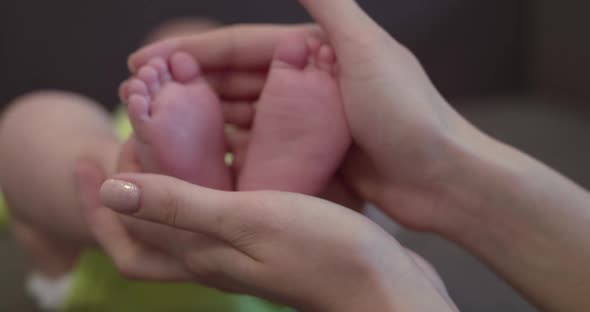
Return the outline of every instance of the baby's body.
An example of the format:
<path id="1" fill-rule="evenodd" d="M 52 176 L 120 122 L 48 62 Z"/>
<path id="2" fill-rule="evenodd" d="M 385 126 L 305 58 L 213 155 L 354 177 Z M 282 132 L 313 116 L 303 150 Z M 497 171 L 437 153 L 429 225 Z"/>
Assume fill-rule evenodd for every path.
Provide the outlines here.
<path id="1" fill-rule="evenodd" d="M 121 89 L 123 99 L 128 105 L 129 115 L 135 132 L 128 143 L 136 153 L 140 166 L 144 171 L 171 175 L 199 185 L 226 190 L 278 190 L 309 194 L 317 194 L 321 192 L 339 165 L 350 143 L 350 139 L 337 83 L 334 77 L 335 57 L 332 49 L 317 38 L 304 33 L 295 33 L 286 38 L 277 46 L 266 84 L 256 105 L 256 112 L 249 142 L 245 151 L 234 151 L 242 160 L 235 182 L 224 158 L 227 151 L 224 139 L 224 122 L 220 101 L 200 72 L 197 62 L 190 55 L 180 52 L 174 54 L 167 60 L 156 58 L 140 69 L 136 75 L 124 83 Z"/>

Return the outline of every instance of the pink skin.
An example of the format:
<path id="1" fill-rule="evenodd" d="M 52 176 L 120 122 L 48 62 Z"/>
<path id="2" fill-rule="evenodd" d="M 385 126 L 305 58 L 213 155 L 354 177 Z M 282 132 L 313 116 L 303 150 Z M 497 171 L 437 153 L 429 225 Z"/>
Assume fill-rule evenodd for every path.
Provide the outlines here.
<path id="1" fill-rule="evenodd" d="M 168 62 L 160 58 L 153 59 L 138 71 L 137 75 L 124 83 L 121 88 L 121 96 L 128 105 L 128 110 L 134 133 L 130 140 L 143 171 L 173 176 L 195 184 L 217 189 L 232 190 L 230 169 L 225 164 L 224 122 L 219 99 L 202 76 L 198 65 L 192 57 L 185 53 L 179 52 L 170 57 Z"/>
<path id="2" fill-rule="evenodd" d="M 271 67 L 267 83 L 257 104 L 251 139 L 238 181 L 238 190 L 277 190 L 316 195 L 322 191 L 340 164 L 350 144 L 351 140 L 337 83 L 334 77 L 335 67 L 335 54 L 331 47 L 321 43 L 319 39 L 302 33 L 297 33 L 285 38 L 278 46 Z"/>
<path id="3" fill-rule="evenodd" d="M 304 34 L 293 34 L 285 39 L 278 45 L 266 85 L 256 106 L 256 114 L 250 140 L 240 165 L 237 190 L 278 190 L 310 194 L 319 194 L 337 169 L 351 142 L 337 83 L 333 76 L 335 69 L 335 57 L 332 49 L 315 38 Z M 225 190 L 231 189 L 230 171 L 223 161 L 225 150 L 223 132 L 223 118 L 219 100 L 200 74 L 197 63 L 187 54 L 181 52 L 173 55 L 167 63 L 162 59 L 153 59 L 121 87 L 122 98 L 127 102 L 130 117 L 135 133 L 128 145 L 134 150 L 143 171 L 166 174 L 200 185 Z"/>

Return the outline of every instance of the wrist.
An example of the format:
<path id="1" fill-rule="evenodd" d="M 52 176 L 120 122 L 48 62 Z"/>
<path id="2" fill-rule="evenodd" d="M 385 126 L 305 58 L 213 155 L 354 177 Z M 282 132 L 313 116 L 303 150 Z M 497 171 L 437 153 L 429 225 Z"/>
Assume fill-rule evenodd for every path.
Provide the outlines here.
<path id="1" fill-rule="evenodd" d="M 558 211 L 556 208 L 568 203 L 577 207 L 588 195 L 585 191 L 550 168 L 518 150 L 486 135 L 473 127 L 469 131 L 462 131 L 460 135 L 451 136 L 446 139 L 443 158 L 446 165 L 442 179 L 446 183 L 439 183 L 435 196 L 440 199 L 440 208 L 436 215 L 437 221 L 434 230 L 457 241 L 465 237 L 465 229 L 472 229 L 477 232 L 490 232 L 490 224 L 496 223 L 496 227 L 501 227 L 509 223 L 521 228 L 536 226 L 555 226 L 554 214 L 559 213 L 565 218 L 565 210 Z"/>
<path id="2" fill-rule="evenodd" d="M 382 235 L 375 236 L 370 246 L 360 246 L 355 254 L 344 260 L 350 262 L 351 272 L 357 272 L 347 277 L 348 282 L 342 281 L 324 288 L 330 291 L 318 293 L 317 304 L 314 309 L 303 309 L 317 311 L 337 311 L 341 312 L 352 311 L 448 311 L 452 305 L 447 301 L 446 292 L 437 288 L 433 283 L 433 277 L 421 269 L 416 262 L 401 245 L 386 232 L 379 230 Z"/>
<path id="3" fill-rule="evenodd" d="M 433 226 L 434 231 L 447 237 L 454 241 L 459 242 L 464 238 L 467 231 L 471 233 L 480 233 L 484 229 L 489 229 L 488 224 L 495 222 L 499 222 L 511 207 L 506 202 L 514 203 L 517 199 L 524 181 L 535 171 L 531 166 L 532 159 L 512 148 L 472 128 L 471 131 L 465 131 L 458 135 L 446 138 L 444 158 L 446 165 L 443 179 L 445 183 L 440 183 L 436 196 L 440 200 L 441 204 Z"/>
<path id="4" fill-rule="evenodd" d="M 542 309 L 564 311 L 589 304 L 586 296 L 579 286 L 590 278 L 590 271 L 581 270 L 590 256 L 590 250 L 587 246 L 587 230 L 590 220 L 589 202 L 590 195 L 583 189 L 541 163 L 515 149 L 479 133 L 470 140 L 456 141 L 449 149 L 455 174 L 449 177 L 442 193 L 446 203 L 439 217 L 435 231 L 464 247 L 490 266 L 500 275 Z"/>

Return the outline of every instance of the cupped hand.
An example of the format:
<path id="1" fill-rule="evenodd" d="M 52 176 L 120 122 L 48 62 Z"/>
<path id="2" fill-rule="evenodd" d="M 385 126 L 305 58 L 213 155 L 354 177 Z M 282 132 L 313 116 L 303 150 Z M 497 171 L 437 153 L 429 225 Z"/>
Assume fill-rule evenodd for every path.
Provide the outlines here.
<path id="1" fill-rule="evenodd" d="M 455 112 L 435 88 L 412 53 L 394 39 L 371 19 L 353 0 L 300 0 L 323 30 L 324 35 L 335 48 L 339 66 L 338 76 L 349 126 L 355 143 L 340 174 L 344 179 L 346 186 L 363 199 L 374 203 L 403 224 L 417 229 L 434 230 L 443 219 L 448 182 L 454 178 L 454 149 L 466 147 L 482 135 Z M 164 56 L 179 48 L 190 52 L 211 72 L 222 69 L 235 74 L 234 83 L 218 85 L 218 92 L 245 98 L 259 94 L 262 84 L 256 85 L 252 73 L 268 67 L 276 42 L 289 31 L 310 31 L 321 33 L 319 29 L 312 26 L 233 26 L 200 36 L 180 38 L 158 44 L 139 51 L 130 58 L 130 68 L 134 69 L 154 56 Z M 231 116 L 241 116 L 242 124 L 248 124 L 248 113 L 238 113 L 230 107 Z M 250 86 L 247 92 L 236 93 L 237 81 Z"/>
<path id="2" fill-rule="evenodd" d="M 404 225 L 420 230 L 435 230 L 445 212 L 442 208 L 446 202 L 446 184 L 453 176 L 453 150 L 478 133 L 460 116 L 449 105 L 436 89 L 413 54 L 393 38 L 374 21 L 352 0 L 300 0 L 321 27 L 336 50 L 339 66 L 339 79 L 346 115 L 356 147 L 350 151 L 341 173 L 348 185 L 361 197 L 375 204 Z"/>
<path id="3" fill-rule="evenodd" d="M 96 190 L 102 178 L 98 167 L 87 162 L 79 168 L 80 189 L 91 229 L 122 272 L 128 277 L 144 279 L 191 281 L 233 292 L 250 294 L 291 305 L 301 310 L 336 311 L 355 310 L 411 310 L 427 308 L 452 309 L 452 304 L 436 274 L 425 262 L 405 250 L 388 234 L 364 217 L 348 209 L 320 199 L 289 193 L 267 192 L 236 193 L 205 189 L 170 177 L 136 174 L 123 174 L 102 184 L 101 199 L 109 208 L 147 223 L 132 222 L 123 227 L 111 210 L 100 206 Z M 145 245 L 134 238 L 136 234 L 149 240 L 150 245 Z M 161 231 L 161 225 L 170 230 Z"/>

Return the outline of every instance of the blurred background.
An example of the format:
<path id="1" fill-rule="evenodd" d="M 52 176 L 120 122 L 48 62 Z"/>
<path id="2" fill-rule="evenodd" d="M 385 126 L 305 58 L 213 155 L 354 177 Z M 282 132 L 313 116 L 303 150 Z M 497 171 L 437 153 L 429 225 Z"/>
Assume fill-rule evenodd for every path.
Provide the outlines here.
<path id="1" fill-rule="evenodd" d="M 590 130 L 590 90 L 587 86 L 590 69 L 589 1 L 513 0 L 477 1 L 442 0 L 360 0 L 361 5 L 384 27 L 416 54 L 438 87 L 457 109 L 486 132 L 522 149 L 552 166 L 586 187 L 590 187 L 590 149 L 586 143 Z M 140 46 L 147 34 L 163 23 L 175 18 L 205 17 L 225 24 L 255 22 L 290 23 L 310 20 L 295 0 L 204 1 L 192 0 L 144 1 L 58 1 L 0 1 L 0 107 L 4 107 L 14 97 L 38 89 L 58 89 L 82 93 L 95 99 L 111 110 L 117 105 L 117 86 L 126 76 L 126 56 Z M 379 216 L 376 217 L 403 242 L 431 261 L 443 276 L 452 296 L 462 311 L 535 311 L 518 294 L 471 257 L 452 244 L 432 236 L 400 230 Z M 0 311 L 36 311 L 23 290 L 23 279 L 26 262 L 7 231 L 0 231 Z"/>

